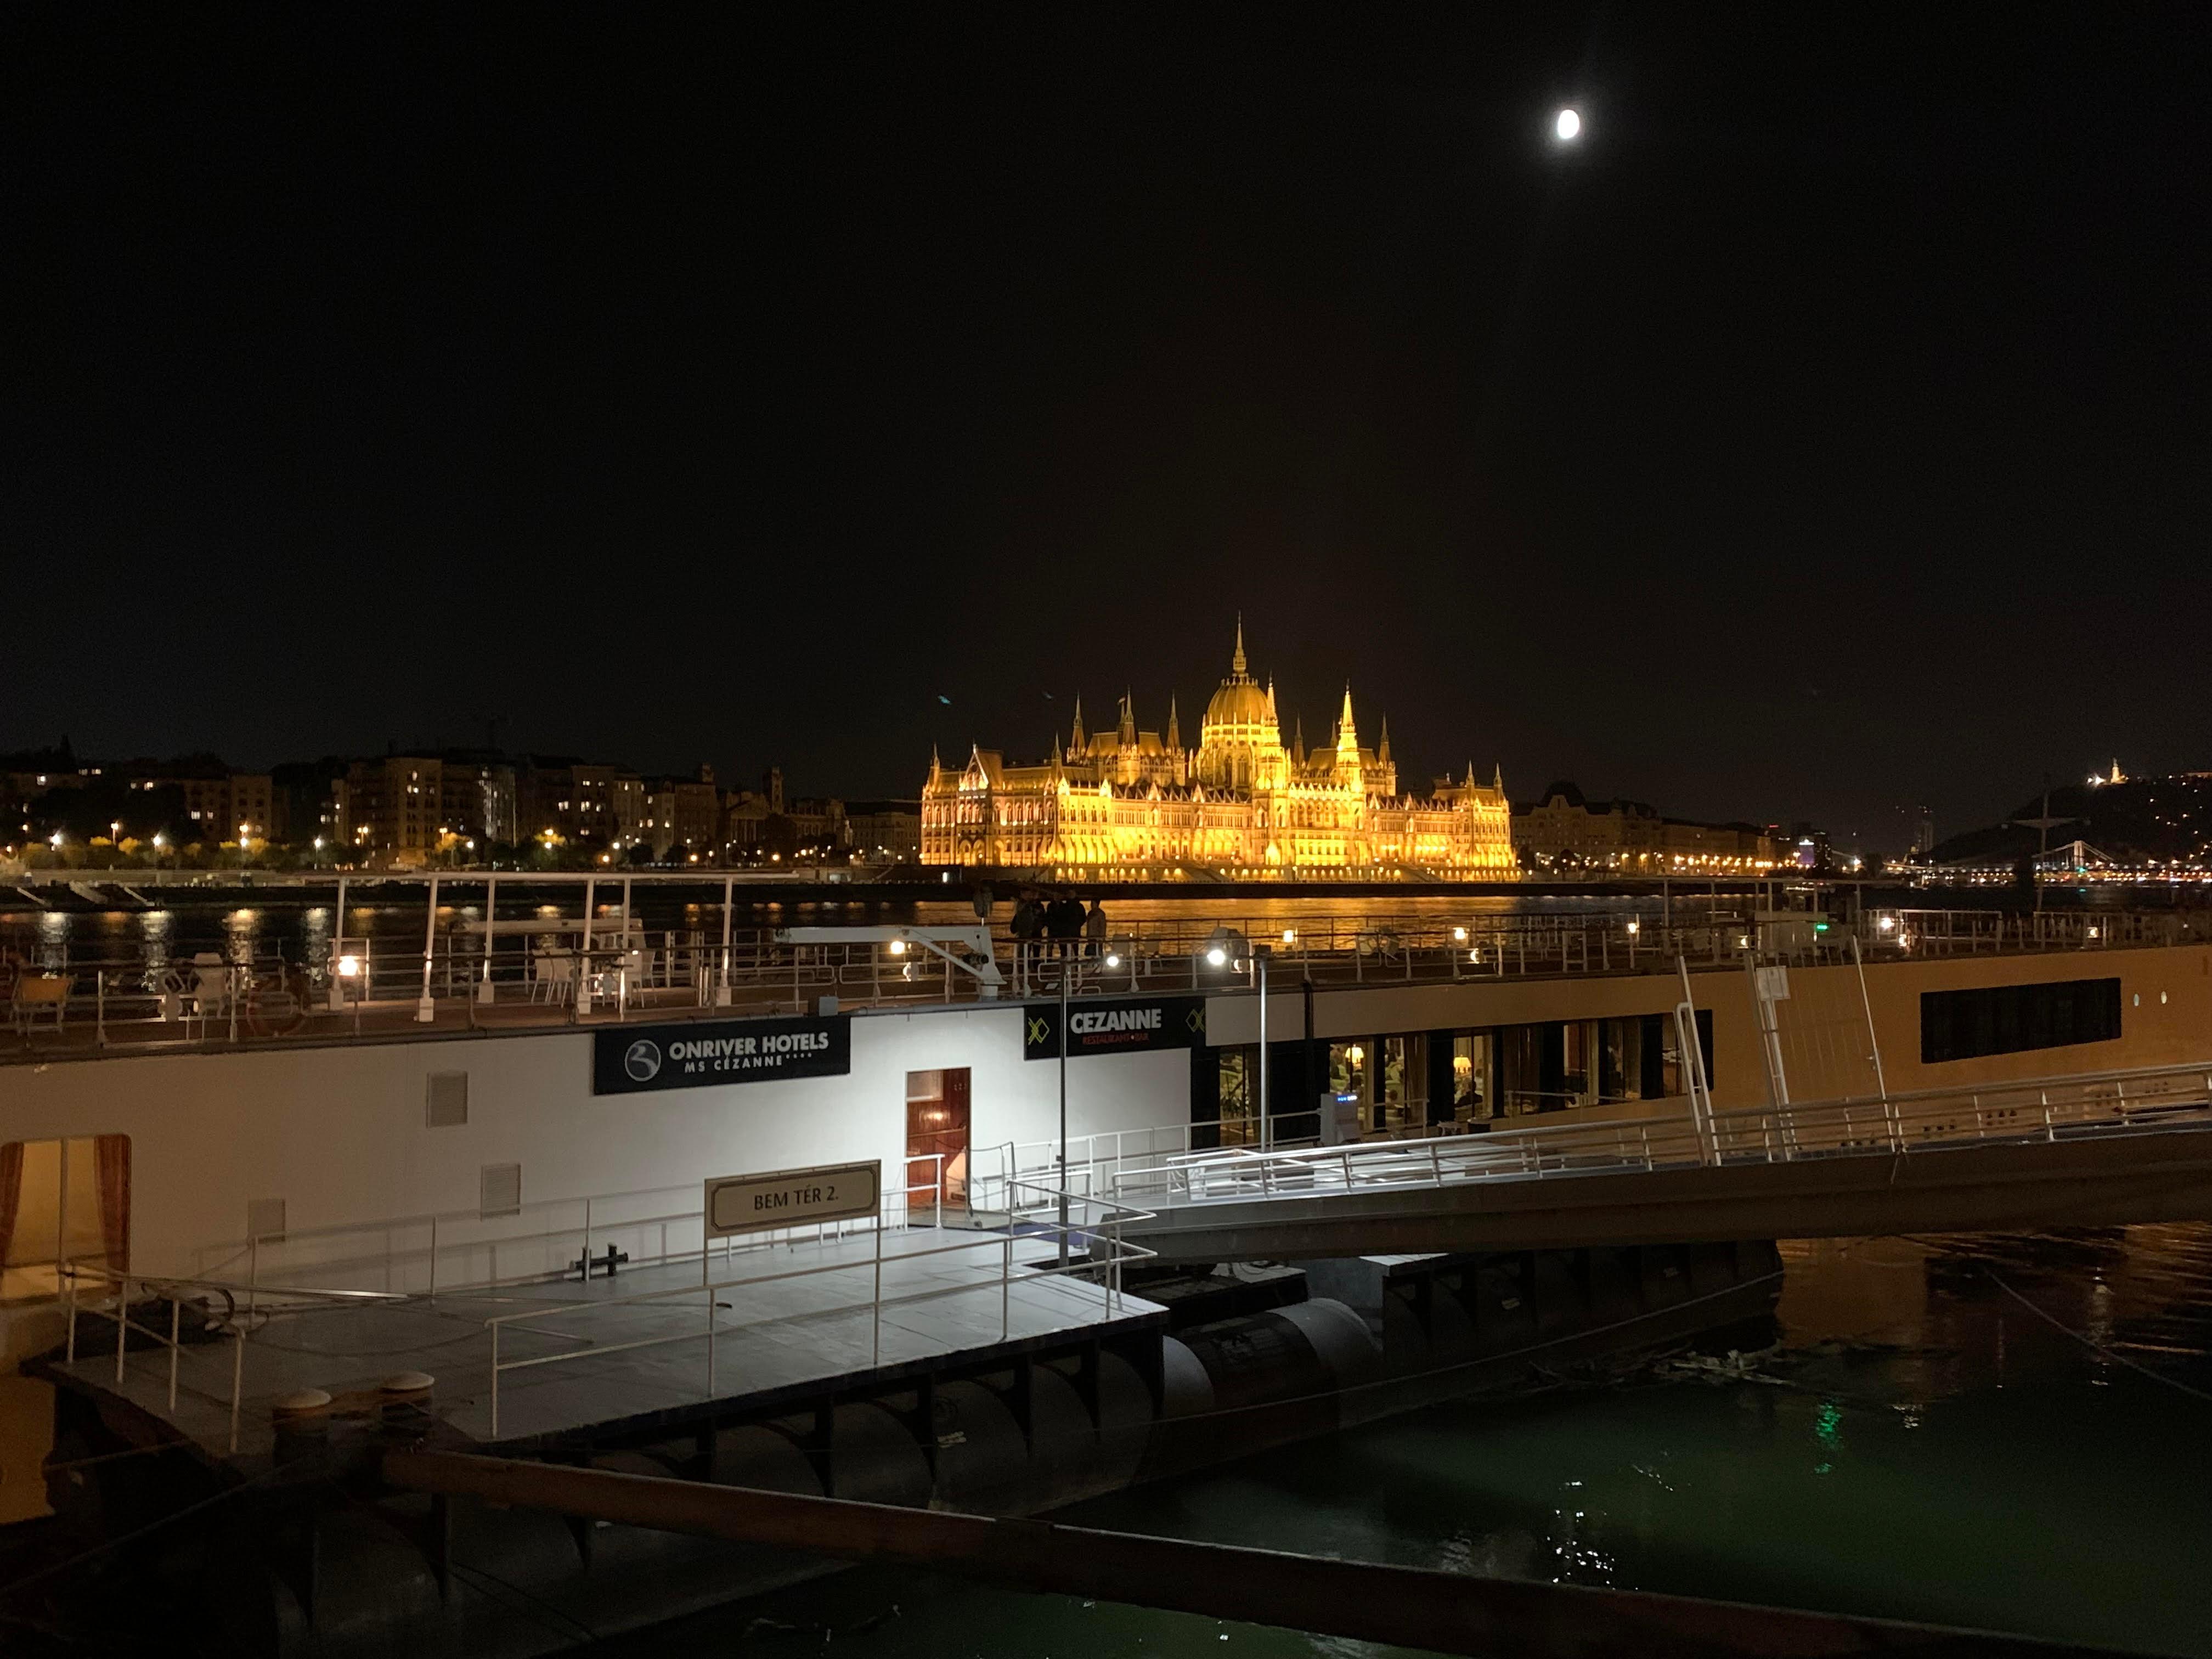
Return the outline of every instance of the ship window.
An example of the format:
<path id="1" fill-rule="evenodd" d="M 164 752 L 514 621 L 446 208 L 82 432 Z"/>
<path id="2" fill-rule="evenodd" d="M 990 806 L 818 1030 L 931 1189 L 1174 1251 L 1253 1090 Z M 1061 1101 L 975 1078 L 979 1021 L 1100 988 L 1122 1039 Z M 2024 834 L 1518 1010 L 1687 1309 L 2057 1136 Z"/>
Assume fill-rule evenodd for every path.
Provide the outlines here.
<path id="1" fill-rule="evenodd" d="M 128 1267 L 130 1138 L 119 1135 L 0 1143 L 0 1301 L 20 1301 L 52 1296 L 61 1286 L 64 1263 L 121 1273 Z M 97 1284 L 85 1286 L 97 1294 Z"/>
<path id="2" fill-rule="evenodd" d="M 1487 1031 L 1457 1032 L 1451 1037 L 1452 1118 L 1463 1122 L 1492 1116 L 1489 1085 L 1491 1036 Z"/>
<path id="3" fill-rule="evenodd" d="M 1218 1054 L 1220 1127 L 1218 1146 L 1257 1145 L 1260 1138 L 1257 1114 L 1257 1048 L 1254 1047 L 1224 1048 L 1214 1051 Z"/>
<path id="4" fill-rule="evenodd" d="M 1675 1024 L 1671 1016 L 1651 1017 L 1660 1023 L 1656 1027 L 1661 1048 L 1661 1059 L 1657 1072 L 1661 1097 L 1683 1097 L 1688 1093 L 1688 1080 L 1683 1071 Z M 1698 1009 L 1693 1014 L 1705 1084 L 1709 1089 L 1717 1084 L 1712 1010 Z"/>
<path id="5" fill-rule="evenodd" d="M 1375 1128 L 1392 1130 L 1415 1128 L 1427 1121 L 1428 1085 L 1428 1040 L 1425 1033 L 1379 1038 L 1380 1066 L 1376 1076 Z"/>
<path id="6" fill-rule="evenodd" d="M 1373 1042 L 1354 1041 L 1329 1044 L 1328 1056 L 1330 1091 L 1340 1103 L 1360 1102 L 1364 1116 L 1370 1096 L 1368 1090 L 1369 1073 L 1368 1065 Z"/>
<path id="7" fill-rule="evenodd" d="M 1921 1059 L 1925 1065 L 1989 1055 L 2117 1040 L 2121 1036 L 2121 988 L 2118 978 L 2113 977 L 1921 994 Z"/>

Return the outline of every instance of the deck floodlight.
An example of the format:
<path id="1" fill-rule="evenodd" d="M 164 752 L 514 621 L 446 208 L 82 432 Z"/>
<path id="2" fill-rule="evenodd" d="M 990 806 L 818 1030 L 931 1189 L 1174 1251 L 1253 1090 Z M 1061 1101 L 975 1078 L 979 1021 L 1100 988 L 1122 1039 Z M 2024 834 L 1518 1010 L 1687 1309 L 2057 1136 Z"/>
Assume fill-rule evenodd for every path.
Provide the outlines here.
<path id="1" fill-rule="evenodd" d="M 1241 931 L 1224 924 L 1216 927 L 1200 947 L 1200 953 L 1208 965 L 1217 969 L 1230 968 L 1242 969 L 1250 951 L 1249 942 Z"/>

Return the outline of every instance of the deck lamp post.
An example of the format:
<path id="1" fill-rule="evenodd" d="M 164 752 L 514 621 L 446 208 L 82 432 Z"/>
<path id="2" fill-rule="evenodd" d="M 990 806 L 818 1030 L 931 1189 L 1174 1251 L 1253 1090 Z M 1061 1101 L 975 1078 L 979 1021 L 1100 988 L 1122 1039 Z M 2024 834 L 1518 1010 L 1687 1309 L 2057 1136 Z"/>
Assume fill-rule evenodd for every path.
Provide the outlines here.
<path id="1" fill-rule="evenodd" d="M 1062 958 L 1059 978 L 1058 1060 L 1058 1157 L 1059 1186 L 1057 1212 L 1059 1232 L 1058 1265 L 1064 1268 L 1069 1264 L 1070 1200 L 1068 1191 L 1067 1070 L 1067 1033 L 1072 988 L 1091 973 L 1091 965 L 1078 958 Z M 1118 965 L 1118 957 L 1110 953 L 1097 964 L 1109 969 Z"/>
<path id="2" fill-rule="evenodd" d="M 1097 971 L 1115 972 L 1123 965 L 1123 947 L 1109 942 L 1096 961 L 1062 957 L 1059 981 L 1058 1065 L 1059 1110 L 1058 1161 L 1060 1181 L 1058 1218 L 1060 1231 L 1059 1265 L 1066 1267 L 1069 1260 L 1069 1228 L 1067 1099 L 1067 1036 L 1071 991 Z M 1133 948 L 1128 953 L 1133 964 Z"/>
<path id="3" fill-rule="evenodd" d="M 1257 1102 L 1260 1122 L 1261 1147 L 1263 1152 L 1273 1149 L 1269 1109 L 1268 1068 L 1268 968 L 1273 951 L 1269 945 L 1254 945 L 1252 958 L 1258 992 L 1257 1018 L 1258 1073 Z"/>
<path id="4" fill-rule="evenodd" d="M 1266 1075 L 1267 1015 L 1267 974 L 1272 947 L 1252 943 L 1241 930 L 1222 924 L 1216 927 L 1200 949 L 1199 957 L 1210 968 L 1250 975 L 1259 992 L 1259 1073 L 1258 1105 L 1261 1148 L 1266 1150 L 1273 1144 L 1267 1120 L 1267 1093 Z"/>

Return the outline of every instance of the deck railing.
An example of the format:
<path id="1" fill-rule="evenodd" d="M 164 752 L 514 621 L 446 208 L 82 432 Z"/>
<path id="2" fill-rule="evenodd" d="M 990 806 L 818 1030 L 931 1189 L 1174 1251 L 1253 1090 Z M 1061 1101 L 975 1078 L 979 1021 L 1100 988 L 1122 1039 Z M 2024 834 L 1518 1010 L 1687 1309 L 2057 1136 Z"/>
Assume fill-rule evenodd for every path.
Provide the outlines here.
<path id="1" fill-rule="evenodd" d="M 897 1252 L 894 1263 L 984 1257 L 987 1271 L 966 1282 L 884 1295 L 884 1227 L 872 1228 L 874 1249 L 866 1256 L 778 1270 L 709 1277 L 705 1259 L 700 1284 L 559 1305 L 539 1304 L 484 1321 L 489 1341 L 489 1430 L 495 1438 L 501 1433 L 501 1378 L 515 1371 L 600 1360 L 611 1354 L 653 1347 L 697 1344 L 702 1349 L 702 1398 L 716 1397 L 718 1342 L 743 1331 L 865 1312 L 869 1316 L 872 1367 L 881 1364 L 884 1310 L 955 1297 L 996 1297 L 1002 1342 L 1012 1334 L 1011 1297 L 1016 1285 L 1072 1276 L 1097 1285 L 1107 1318 L 1121 1313 L 1123 1267 L 1154 1253 L 1122 1239 L 1122 1227 L 1153 1219 L 1150 1211 L 1030 1182 L 1013 1182 L 1002 1191 L 1007 1206 L 1000 1228 L 969 1232 L 944 1243 Z M 791 1282 L 867 1274 L 870 1291 L 796 1312 L 721 1322 L 720 1297 Z M 576 1328 L 641 1310 L 696 1307 L 699 1316 L 683 1328 L 619 1340 L 596 1340 Z M 565 1351 L 501 1358 L 501 1334 L 511 1327 L 574 1344 Z M 1058 1257 L 1051 1265 L 1020 1265 L 1015 1261 L 1017 1245 L 1054 1245 Z"/>
<path id="2" fill-rule="evenodd" d="M 895 952 L 888 945 L 782 943 L 772 930 L 647 929 L 615 919 L 596 922 L 586 944 L 578 921 L 525 924 L 532 933 L 429 930 L 427 946 L 342 936 L 306 960 L 279 951 L 204 952 L 188 961 L 76 959 L 58 951 L 0 972 L 0 1060 L 406 1036 L 419 1029 L 499 1030 L 813 1010 L 832 998 L 842 1009 L 971 1001 L 985 993 L 974 976 L 928 951 Z M 1748 952 L 1800 967 L 1850 964 L 1854 941 L 1868 962 L 2014 952 L 2095 951 L 2212 939 L 2212 914 L 2115 910 L 2018 913 L 1905 908 L 1870 912 L 1849 926 L 1795 915 L 1706 913 L 1687 921 L 1625 910 L 1566 915 L 1352 913 L 1291 920 L 1227 912 L 1208 920 L 1148 921 L 1115 928 L 1105 943 L 994 940 L 1006 996 L 1046 998 L 1079 963 L 1086 996 L 1249 990 L 1257 950 L 1268 951 L 1276 984 L 1307 980 L 1321 988 L 1651 973 L 1736 966 Z"/>
<path id="3" fill-rule="evenodd" d="M 698 1257 L 707 1247 L 702 1183 L 532 1201 L 509 1207 L 461 1209 L 260 1232 L 200 1249 L 200 1273 L 234 1278 L 249 1290 L 270 1278 L 422 1297 L 575 1277 L 581 1264 L 614 1249 L 621 1263 L 634 1268 Z M 940 1225 L 945 1154 L 907 1156 L 908 1186 L 884 1194 L 886 1226 Z M 836 1237 L 865 1224 L 829 1222 L 765 1231 L 736 1243 L 712 1242 L 715 1254 Z"/>
<path id="4" fill-rule="evenodd" d="M 216 1265 L 190 1276 L 143 1274 L 71 1260 L 57 1267 L 67 1328 L 65 1360 L 79 1358 L 81 1322 L 88 1316 L 113 1325 L 116 1383 L 124 1382 L 127 1350 L 134 1334 L 166 1350 L 167 1410 L 174 1417 L 185 1355 L 210 1350 L 209 1334 L 227 1345 L 228 1382 L 202 1378 L 192 1392 L 228 1408 L 230 1450 L 238 1450 L 248 1343 L 256 1334 L 301 1310 L 400 1306 L 507 1286 L 578 1278 L 608 1263 L 591 1256 L 594 1247 L 611 1247 L 626 1271 L 696 1258 L 704 1279 L 712 1264 L 768 1259 L 777 1248 L 829 1243 L 854 1236 L 941 1225 L 944 1157 L 933 1154 L 908 1157 L 909 1186 L 891 1193 L 877 1217 L 774 1229 L 726 1240 L 707 1240 L 702 1207 L 666 1208 L 673 1194 L 702 1199 L 700 1184 L 541 1201 L 495 1214 L 457 1211 L 266 1233 L 204 1250 Z M 558 1312 L 650 1299 L 619 1297 L 574 1304 L 532 1304 Z M 911 1173 L 927 1164 L 933 1179 L 915 1183 Z M 642 1239 L 657 1230 L 660 1249 L 646 1249 Z M 639 1239 L 635 1252 L 618 1249 L 625 1237 Z M 380 1287 L 343 1281 L 381 1278 Z M 150 1302 L 155 1323 L 141 1312 Z"/>
<path id="5" fill-rule="evenodd" d="M 183 1322 L 187 1314 L 200 1323 L 192 1336 L 213 1335 L 228 1348 L 228 1394 L 195 1388 L 194 1392 L 228 1407 L 229 1451 L 239 1451 L 245 1384 L 246 1345 L 250 1335 L 285 1308 L 379 1305 L 404 1302 L 404 1297 L 377 1291 L 270 1285 L 255 1286 L 222 1279 L 155 1276 L 119 1272 L 88 1263 L 64 1262 L 58 1267 L 66 1316 L 65 1364 L 78 1361 L 82 1316 L 88 1312 L 110 1321 L 114 1329 L 114 1383 L 125 1382 L 129 1340 L 134 1332 L 166 1351 L 167 1409 L 173 1419 L 178 1410 L 182 1363 L 187 1352 L 214 1346 L 188 1338 Z M 135 1309 L 153 1303 L 157 1320 L 166 1307 L 166 1330 L 133 1316 Z"/>

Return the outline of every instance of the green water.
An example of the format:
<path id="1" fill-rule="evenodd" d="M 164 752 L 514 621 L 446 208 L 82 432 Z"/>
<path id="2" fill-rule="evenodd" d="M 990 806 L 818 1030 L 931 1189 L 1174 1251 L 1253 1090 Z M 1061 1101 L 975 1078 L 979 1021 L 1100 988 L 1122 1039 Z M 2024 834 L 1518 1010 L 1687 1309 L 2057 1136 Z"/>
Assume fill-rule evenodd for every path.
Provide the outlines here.
<path id="1" fill-rule="evenodd" d="M 1516 1400 L 1465 1401 L 1080 1507 L 1058 1518 L 1106 1528 L 1458 1571 L 1670 1592 L 1990 1628 L 2158 1652 L 2212 1656 L 2212 1227 L 2148 1227 L 2033 1239 L 1870 1240 L 1784 1246 L 1789 1273 L 1769 1382 L 1650 1379 Z M 861 1570 L 612 1644 L 606 1654 L 856 1654 L 868 1659 L 1018 1656 L 1381 1656 L 1402 1650 L 1109 1604 L 984 1589 L 910 1572 Z"/>

